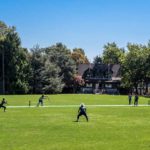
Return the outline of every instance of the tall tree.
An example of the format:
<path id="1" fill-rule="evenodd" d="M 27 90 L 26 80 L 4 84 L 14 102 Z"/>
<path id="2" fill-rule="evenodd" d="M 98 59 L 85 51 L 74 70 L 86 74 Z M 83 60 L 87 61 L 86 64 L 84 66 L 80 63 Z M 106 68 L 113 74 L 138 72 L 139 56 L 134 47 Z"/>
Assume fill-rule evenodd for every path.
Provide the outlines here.
<path id="1" fill-rule="evenodd" d="M 42 93 L 42 84 L 41 73 L 44 67 L 44 56 L 42 55 L 42 51 L 38 45 L 37 45 L 31 49 L 30 61 L 31 67 L 31 74 L 29 82 L 30 86 L 30 90 L 32 90 L 29 92 L 36 93 Z"/>
<path id="2" fill-rule="evenodd" d="M 144 58 L 145 56 L 144 52 L 145 50 L 145 46 L 136 44 L 132 44 L 130 43 L 127 45 L 128 51 L 126 55 L 125 59 L 122 66 L 122 81 L 125 86 L 131 89 L 134 87 L 136 89 L 136 93 L 138 91 L 137 89 L 139 84 L 143 84 L 144 80 L 145 73 L 146 69 L 145 67 L 146 59 Z"/>
<path id="3" fill-rule="evenodd" d="M 52 56 L 55 57 L 55 53 L 51 53 L 51 55 L 47 55 L 46 50 L 47 49 L 41 48 L 40 49 L 38 45 L 32 49 L 31 52 L 31 57 L 32 75 L 30 85 L 32 88 L 32 92 L 35 93 L 58 93 L 62 92 L 63 87 L 64 85 L 62 81 L 62 76 L 60 76 L 61 69 L 59 67 L 55 62 L 55 58 L 52 58 Z M 51 60 L 54 59 L 53 61 Z"/>
<path id="4" fill-rule="evenodd" d="M 108 44 L 104 45 L 103 58 L 103 62 L 106 64 L 121 64 L 124 58 L 124 49 L 118 47 L 116 43 L 112 42 L 114 43 L 106 43 Z"/>
<path id="5" fill-rule="evenodd" d="M 45 65 L 41 73 L 42 88 L 42 92 L 45 93 L 61 93 L 63 89 L 64 85 L 63 81 L 62 83 L 62 77 L 58 74 L 60 74 L 61 70 L 56 64 L 50 62 L 48 58 L 45 63 Z"/>
<path id="6" fill-rule="evenodd" d="M 147 45 L 143 46 L 143 50 L 142 55 L 143 58 L 141 59 L 143 66 L 143 72 L 142 72 L 143 74 L 142 79 L 143 77 L 144 87 L 146 87 L 145 89 L 145 93 L 148 93 L 148 85 L 150 82 L 150 40 Z"/>
<path id="7" fill-rule="evenodd" d="M 0 67 L 1 65 L 0 70 L 0 88 L 1 86 L 2 88 L 2 93 L 5 94 L 5 64 L 4 66 L 5 58 L 4 54 L 5 52 L 4 51 L 3 44 L 2 44 L 5 39 L 8 32 L 9 32 L 10 28 L 8 28 L 6 24 L 4 22 L 0 21 Z M 1 85 L 1 80 L 2 82 L 2 87 Z M 0 89 L 1 91 L 1 88 Z"/>
<path id="8" fill-rule="evenodd" d="M 62 82 L 65 83 L 65 86 L 71 86 L 73 83 L 74 74 L 76 74 L 76 67 L 74 62 L 71 57 L 71 52 L 66 46 L 61 43 L 57 43 L 57 44 L 52 46 L 45 49 L 45 51 L 49 58 L 50 62 L 51 62 L 57 65 L 61 70 L 59 74 L 62 78 Z"/>
<path id="9" fill-rule="evenodd" d="M 21 42 L 17 32 L 16 31 L 15 27 L 9 27 L 8 33 L 6 35 L 4 39 L 0 41 L 0 47 L 1 47 L 0 51 L 4 54 L 4 58 L 5 78 L 5 87 L 7 92 L 16 93 L 24 93 L 28 92 L 28 76 L 27 72 L 29 63 L 29 61 L 27 57 L 27 53 L 28 53 L 26 49 L 21 48 Z"/>

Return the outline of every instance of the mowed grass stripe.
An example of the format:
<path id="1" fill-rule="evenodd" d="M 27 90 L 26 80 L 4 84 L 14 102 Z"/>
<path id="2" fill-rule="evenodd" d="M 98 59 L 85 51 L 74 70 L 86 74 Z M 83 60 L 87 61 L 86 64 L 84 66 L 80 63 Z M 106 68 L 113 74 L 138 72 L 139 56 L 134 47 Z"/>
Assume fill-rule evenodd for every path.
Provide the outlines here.
<path id="1" fill-rule="evenodd" d="M 150 107 L 150 105 L 146 105 L 142 104 L 144 105 L 133 106 L 135 105 L 86 105 L 86 107 L 139 107 L 137 106 L 142 107 Z M 45 106 L 38 106 L 41 108 L 52 108 L 50 107 L 55 108 L 61 108 L 65 107 L 63 108 L 75 107 L 79 107 L 79 105 L 49 105 Z M 39 108 L 36 106 L 6 106 L 9 108 L 31 108 L 29 107 L 34 108 Z"/>

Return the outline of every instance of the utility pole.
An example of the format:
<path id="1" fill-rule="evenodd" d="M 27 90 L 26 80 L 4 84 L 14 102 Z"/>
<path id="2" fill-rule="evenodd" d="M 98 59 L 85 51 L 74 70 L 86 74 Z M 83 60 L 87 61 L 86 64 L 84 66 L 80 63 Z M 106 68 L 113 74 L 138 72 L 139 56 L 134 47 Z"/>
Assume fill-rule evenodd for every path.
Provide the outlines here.
<path id="1" fill-rule="evenodd" d="M 3 89 L 2 90 L 3 94 L 5 94 L 5 68 L 4 63 L 5 59 L 4 61 L 5 58 L 4 54 L 4 50 L 3 48 L 2 55 L 2 83 L 3 81 L 2 86 Z"/>

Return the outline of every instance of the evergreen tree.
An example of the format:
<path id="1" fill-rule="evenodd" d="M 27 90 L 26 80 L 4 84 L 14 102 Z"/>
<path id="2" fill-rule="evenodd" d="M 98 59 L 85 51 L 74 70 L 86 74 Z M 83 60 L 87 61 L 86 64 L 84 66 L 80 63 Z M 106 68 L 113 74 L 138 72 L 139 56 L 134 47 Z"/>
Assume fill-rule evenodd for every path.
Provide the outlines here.
<path id="1" fill-rule="evenodd" d="M 21 46 L 21 42 L 17 32 L 16 31 L 15 27 L 9 27 L 7 31 L 8 31 L 4 39 L 0 41 L 0 53 L 3 53 L 4 55 L 4 63 L 5 73 L 4 71 L 5 79 L 5 90 L 10 93 L 27 93 L 29 89 L 28 82 L 28 77 L 29 61 L 27 56 L 28 54 L 27 50 L 22 48 Z M 1 64 L 0 64 L 1 66 L 3 65 Z M 1 60 L 0 62 L 2 62 Z"/>

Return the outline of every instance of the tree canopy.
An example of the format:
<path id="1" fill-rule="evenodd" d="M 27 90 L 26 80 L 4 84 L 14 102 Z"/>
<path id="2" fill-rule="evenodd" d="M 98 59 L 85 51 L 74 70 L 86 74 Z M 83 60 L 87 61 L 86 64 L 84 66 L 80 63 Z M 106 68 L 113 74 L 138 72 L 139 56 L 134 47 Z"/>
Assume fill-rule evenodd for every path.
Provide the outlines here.
<path id="1" fill-rule="evenodd" d="M 74 49 L 73 50 L 73 51 L 71 55 L 72 59 L 75 61 L 76 65 L 83 64 L 88 64 L 89 62 L 89 61 L 86 55 L 85 54 L 84 50 L 80 48 L 76 48 Z"/>
<path id="2" fill-rule="evenodd" d="M 114 42 L 112 43 L 106 43 L 108 44 L 104 45 L 103 56 L 103 62 L 106 64 L 121 64 L 124 58 L 124 49 L 118 47 L 116 43 Z"/>

